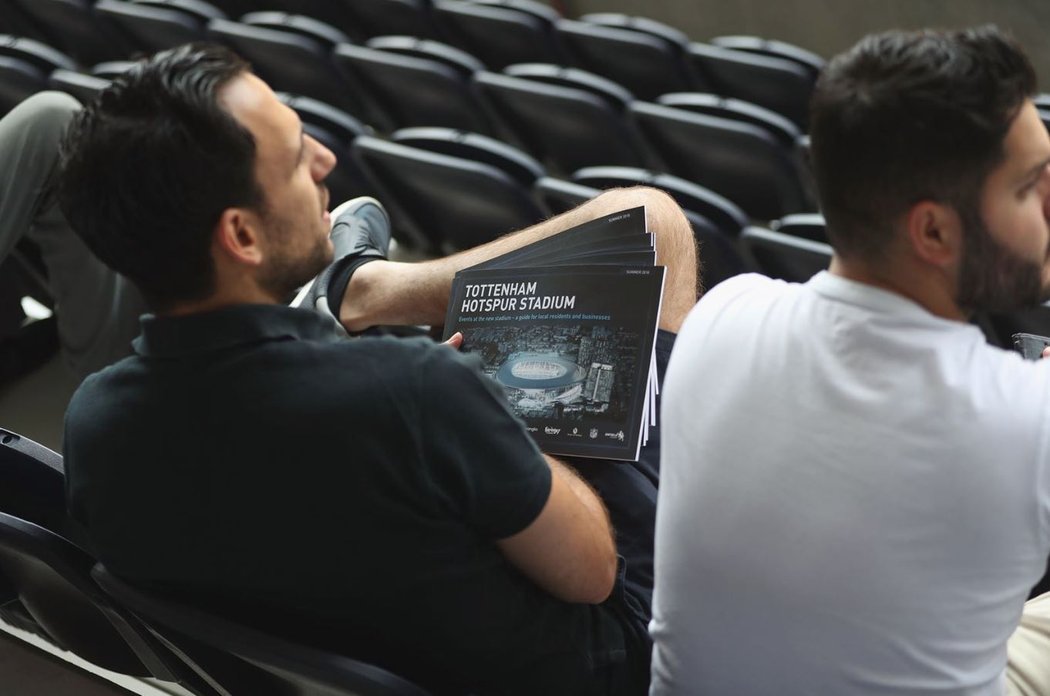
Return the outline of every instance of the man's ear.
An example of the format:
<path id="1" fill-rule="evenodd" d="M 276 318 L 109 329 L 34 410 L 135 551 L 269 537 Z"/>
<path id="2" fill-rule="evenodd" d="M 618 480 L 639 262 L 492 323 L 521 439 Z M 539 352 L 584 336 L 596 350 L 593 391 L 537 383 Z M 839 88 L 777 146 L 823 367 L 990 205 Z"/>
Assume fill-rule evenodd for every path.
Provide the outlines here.
<path id="1" fill-rule="evenodd" d="M 923 261 L 936 267 L 948 267 L 954 265 L 962 255 L 963 247 L 963 234 L 961 218 L 952 206 L 928 200 L 915 203 L 908 211 L 905 217 L 905 234 L 914 254 Z"/>
<path id="2" fill-rule="evenodd" d="M 263 258 L 263 251 L 260 245 L 260 232 L 261 228 L 257 214 L 244 208 L 228 208 L 223 211 L 215 227 L 214 241 L 219 253 L 230 262 L 252 266 L 261 265 Z"/>

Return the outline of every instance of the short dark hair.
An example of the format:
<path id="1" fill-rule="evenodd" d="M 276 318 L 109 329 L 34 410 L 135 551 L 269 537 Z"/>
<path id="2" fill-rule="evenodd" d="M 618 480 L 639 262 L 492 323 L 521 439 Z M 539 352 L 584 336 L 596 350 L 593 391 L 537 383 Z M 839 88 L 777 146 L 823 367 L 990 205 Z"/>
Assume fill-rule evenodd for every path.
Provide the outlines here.
<path id="1" fill-rule="evenodd" d="M 261 209 L 265 200 L 254 173 L 256 144 L 250 132 L 219 104 L 216 93 L 230 80 L 250 70 L 248 63 L 225 48 L 196 43 L 164 51 L 140 62 L 120 76 L 73 120 L 62 144 L 59 189 L 60 204 L 72 227 L 100 259 L 136 284 L 154 310 L 162 311 L 182 302 L 204 299 L 215 290 L 215 273 L 209 245 L 214 227 L 224 209 L 239 206 Z"/>
<path id="2" fill-rule="evenodd" d="M 1003 140 L 1025 99 L 1035 92 L 1035 72 L 1019 45 L 992 25 L 963 31 L 895 31 L 869 36 L 828 64 L 818 80 L 811 103 L 810 129 L 812 164 L 829 238 L 841 257 L 881 258 L 889 241 L 891 222 L 919 200 L 937 200 L 961 210 L 976 206 L 986 176 L 1004 157 Z"/>

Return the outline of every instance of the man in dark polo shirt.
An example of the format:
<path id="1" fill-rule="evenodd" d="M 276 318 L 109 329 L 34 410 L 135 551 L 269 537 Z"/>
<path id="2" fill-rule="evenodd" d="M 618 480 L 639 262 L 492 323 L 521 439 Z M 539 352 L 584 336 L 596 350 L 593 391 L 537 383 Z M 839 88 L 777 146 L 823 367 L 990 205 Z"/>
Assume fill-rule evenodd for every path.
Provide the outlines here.
<path id="1" fill-rule="evenodd" d="M 67 412 L 65 449 L 71 514 L 84 524 L 100 558 L 113 572 L 133 582 L 194 599 L 265 628 L 294 634 L 397 671 L 440 693 L 517 694 L 642 694 L 647 690 L 649 645 L 646 633 L 652 585 L 652 529 L 658 471 L 658 438 L 650 440 L 639 463 L 573 462 L 581 472 L 540 453 L 475 360 L 426 339 L 340 338 L 332 314 L 351 332 L 373 324 L 441 323 L 453 272 L 595 217 L 643 203 L 661 258 L 669 260 L 659 347 L 661 371 L 678 325 L 696 298 L 696 259 L 689 224 L 667 196 L 645 189 L 610 192 L 563 216 L 457 256 L 415 265 L 386 261 L 389 230 L 382 208 L 368 198 L 347 206 L 330 233 L 324 179 L 336 161 L 243 62 L 222 48 L 181 47 L 139 63 L 77 117 L 66 142 L 59 195 L 67 217 L 97 255 L 138 285 L 155 313 L 144 317 L 134 355 L 86 379 Z M 327 266 L 309 303 L 331 314 L 284 306 L 285 298 Z"/>

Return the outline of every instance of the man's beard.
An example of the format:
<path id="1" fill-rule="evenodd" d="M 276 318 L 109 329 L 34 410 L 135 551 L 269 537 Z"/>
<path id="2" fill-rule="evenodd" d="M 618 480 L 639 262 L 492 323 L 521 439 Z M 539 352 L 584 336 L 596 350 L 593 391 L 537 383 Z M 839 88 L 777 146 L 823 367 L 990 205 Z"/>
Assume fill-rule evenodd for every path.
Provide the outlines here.
<path id="1" fill-rule="evenodd" d="M 1034 261 L 1019 256 L 993 237 L 976 209 L 960 210 L 964 239 L 963 259 L 959 274 L 957 305 L 969 314 L 975 311 L 1004 312 L 1037 305 L 1050 298 L 1050 288 L 1043 286 L 1043 270 L 1045 259 Z"/>

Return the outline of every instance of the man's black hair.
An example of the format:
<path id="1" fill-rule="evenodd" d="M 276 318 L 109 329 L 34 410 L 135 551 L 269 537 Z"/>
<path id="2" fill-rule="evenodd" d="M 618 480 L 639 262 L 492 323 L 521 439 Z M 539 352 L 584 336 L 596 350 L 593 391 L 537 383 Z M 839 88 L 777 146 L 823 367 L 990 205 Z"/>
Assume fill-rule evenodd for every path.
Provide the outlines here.
<path id="1" fill-rule="evenodd" d="M 1025 99 L 1035 91 L 1036 80 L 1033 68 L 1019 46 L 993 26 L 961 31 L 894 31 L 866 37 L 852 49 L 830 61 L 819 78 L 811 104 L 810 136 L 813 168 L 831 242 L 840 256 L 879 259 L 885 251 L 893 221 L 921 199 L 946 203 L 963 213 L 976 210 L 984 179 L 1005 156 L 1003 140 Z"/>
<path id="2" fill-rule="evenodd" d="M 135 283 L 155 310 L 164 311 L 179 303 L 204 299 L 215 289 L 215 278 L 210 246 L 213 230 L 224 208 L 240 206 L 261 209 L 265 200 L 254 175 L 255 147 L 253 136 L 218 103 L 217 92 L 232 79 L 250 70 L 246 62 L 225 48 L 208 45 L 188 45 L 157 53 L 120 76 L 73 120 L 63 142 L 59 182 L 59 202 L 71 225 L 99 258 Z"/>

